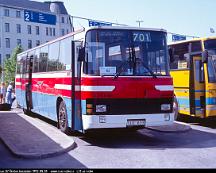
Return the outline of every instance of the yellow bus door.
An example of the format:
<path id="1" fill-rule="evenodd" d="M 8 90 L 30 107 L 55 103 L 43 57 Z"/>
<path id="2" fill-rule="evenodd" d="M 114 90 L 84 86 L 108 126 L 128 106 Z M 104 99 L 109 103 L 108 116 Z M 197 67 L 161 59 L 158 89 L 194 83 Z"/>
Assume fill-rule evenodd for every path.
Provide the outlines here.
<path id="1" fill-rule="evenodd" d="M 216 116 L 216 76 L 214 66 L 211 58 L 210 57 L 206 65 L 206 62 L 205 65 L 205 75 L 206 83 L 205 81 L 206 95 L 205 93 L 206 101 L 206 118 L 209 117 Z"/>
<path id="2" fill-rule="evenodd" d="M 192 116 L 200 117 L 204 117 L 205 115 L 205 92 L 204 73 L 204 69 L 202 61 L 202 57 L 198 56 L 192 56 L 191 60 L 192 60 L 191 70 L 190 81 L 190 111 Z"/>

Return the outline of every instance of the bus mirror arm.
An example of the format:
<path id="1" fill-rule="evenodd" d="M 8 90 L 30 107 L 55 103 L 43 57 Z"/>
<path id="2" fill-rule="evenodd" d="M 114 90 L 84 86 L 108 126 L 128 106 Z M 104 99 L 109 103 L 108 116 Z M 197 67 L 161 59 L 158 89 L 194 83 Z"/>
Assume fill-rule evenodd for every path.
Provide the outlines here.
<path id="1" fill-rule="evenodd" d="M 85 61 L 85 47 L 81 48 L 80 47 L 78 57 L 78 61 L 81 62 Z"/>
<path id="2" fill-rule="evenodd" d="M 208 56 L 208 50 L 206 50 L 202 52 L 202 61 L 203 63 L 207 63 L 208 61 L 209 54 Z"/>

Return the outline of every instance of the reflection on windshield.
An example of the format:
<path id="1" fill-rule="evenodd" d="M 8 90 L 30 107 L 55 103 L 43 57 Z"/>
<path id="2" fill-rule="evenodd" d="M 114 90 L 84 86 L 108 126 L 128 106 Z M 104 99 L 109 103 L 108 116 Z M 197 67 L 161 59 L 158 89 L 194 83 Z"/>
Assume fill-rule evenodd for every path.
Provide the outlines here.
<path id="1" fill-rule="evenodd" d="M 164 32 L 152 31 L 138 31 L 116 30 L 92 30 L 87 33 L 86 44 L 86 52 L 87 56 L 85 66 L 85 73 L 92 75 L 111 75 L 132 76 L 130 75 L 143 76 L 168 75 L 167 47 L 166 40 L 166 35 Z"/>

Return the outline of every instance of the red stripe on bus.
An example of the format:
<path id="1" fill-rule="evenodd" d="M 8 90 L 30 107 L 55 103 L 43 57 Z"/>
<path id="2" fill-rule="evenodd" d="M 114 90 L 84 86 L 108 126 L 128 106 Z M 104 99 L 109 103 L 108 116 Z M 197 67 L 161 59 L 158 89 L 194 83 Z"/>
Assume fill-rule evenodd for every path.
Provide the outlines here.
<path id="1" fill-rule="evenodd" d="M 81 91 L 83 92 L 76 91 L 76 98 L 86 100 L 86 99 L 99 98 L 127 99 L 132 98 L 169 98 L 173 96 L 173 91 L 160 91 L 155 89 L 155 85 L 173 85 L 172 78 L 163 78 L 161 81 L 160 78 L 153 79 L 155 78 L 123 78 L 119 77 L 118 79 L 108 78 L 82 78 L 81 82 L 81 86 L 113 86 L 116 88 L 112 91 L 106 92 Z M 65 97 L 72 97 L 72 94 L 71 90 L 61 89 L 56 89 L 54 88 L 56 84 L 63 85 L 71 85 L 72 83 L 71 78 L 58 78 L 54 79 L 48 78 L 34 78 L 32 82 L 32 91 L 41 93 L 54 95 L 58 96 L 59 95 Z M 23 85 L 17 85 L 15 88 L 25 90 L 25 83 L 28 81 L 24 79 L 20 80 L 18 77 L 15 81 Z M 80 85 L 78 79 L 75 85 L 78 86 Z"/>

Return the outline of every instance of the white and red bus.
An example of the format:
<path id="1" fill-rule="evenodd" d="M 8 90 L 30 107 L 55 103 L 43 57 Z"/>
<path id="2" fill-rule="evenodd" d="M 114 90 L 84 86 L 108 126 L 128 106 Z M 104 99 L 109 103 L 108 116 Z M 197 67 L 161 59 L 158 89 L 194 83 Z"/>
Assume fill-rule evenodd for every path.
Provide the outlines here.
<path id="1" fill-rule="evenodd" d="M 150 126 L 159 126 L 172 124 L 174 120 L 173 107 L 173 101 L 174 91 L 172 78 L 169 73 L 167 39 L 167 34 L 165 30 L 159 29 L 150 29 L 126 27 L 117 27 L 106 26 L 102 27 L 94 27 L 78 31 L 19 54 L 17 60 L 16 89 L 16 95 L 19 105 L 27 112 L 33 112 L 44 116 L 57 122 L 60 129 L 66 133 L 69 131 L 79 131 L 84 132 L 92 129 L 129 128 L 133 127 L 138 128 L 142 128 Z"/>

